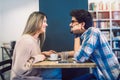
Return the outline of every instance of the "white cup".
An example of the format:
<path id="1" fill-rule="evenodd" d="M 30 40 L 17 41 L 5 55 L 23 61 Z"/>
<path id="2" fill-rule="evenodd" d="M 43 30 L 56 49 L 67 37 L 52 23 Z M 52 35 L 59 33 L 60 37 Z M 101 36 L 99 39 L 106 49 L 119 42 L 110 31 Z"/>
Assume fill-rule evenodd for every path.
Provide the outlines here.
<path id="1" fill-rule="evenodd" d="M 58 60 L 58 54 L 51 54 L 50 57 L 51 60 Z"/>

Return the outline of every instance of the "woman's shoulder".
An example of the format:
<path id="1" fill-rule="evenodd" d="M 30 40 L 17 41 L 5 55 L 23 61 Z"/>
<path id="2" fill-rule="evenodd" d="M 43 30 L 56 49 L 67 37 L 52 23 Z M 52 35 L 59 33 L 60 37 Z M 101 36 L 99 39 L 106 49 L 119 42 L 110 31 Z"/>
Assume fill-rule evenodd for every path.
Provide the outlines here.
<path id="1" fill-rule="evenodd" d="M 31 35 L 22 35 L 18 40 L 17 42 L 23 44 L 21 43 L 26 44 L 33 44 L 34 40 L 33 42 L 33 39 Z"/>

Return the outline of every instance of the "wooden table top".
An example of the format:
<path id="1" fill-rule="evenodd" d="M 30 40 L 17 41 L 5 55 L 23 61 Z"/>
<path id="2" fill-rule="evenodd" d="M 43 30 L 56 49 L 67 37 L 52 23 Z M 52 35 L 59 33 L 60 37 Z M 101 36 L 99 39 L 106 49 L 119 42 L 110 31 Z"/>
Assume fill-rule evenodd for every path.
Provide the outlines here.
<path id="1" fill-rule="evenodd" d="M 67 63 L 60 63 L 57 61 L 52 61 L 46 60 L 44 61 L 38 62 L 32 65 L 33 68 L 95 68 L 96 66 L 96 64 L 92 62 L 78 63 L 74 61 L 70 61 Z"/>

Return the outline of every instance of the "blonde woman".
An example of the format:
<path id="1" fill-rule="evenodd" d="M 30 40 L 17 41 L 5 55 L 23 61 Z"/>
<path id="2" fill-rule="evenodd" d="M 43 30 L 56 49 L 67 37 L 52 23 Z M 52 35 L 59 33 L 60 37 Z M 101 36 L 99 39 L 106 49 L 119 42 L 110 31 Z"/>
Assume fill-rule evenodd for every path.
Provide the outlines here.
<path id="1" fill-rule="evenodd" d="M 51 50 L 47 52 L 43 52 L 42 54 L 41 49 L 41 48 L 44 42 L 45 38 L 46 27 L 48 26 L 47 22 L 47 18 L 45 14 L 42 12 L 34 12 L 30 15 L 25 28 L 23 34 L 19 40 L 17 41 L 14 49 L 12 63 L 11 76 L 11 80 L 41 80 L 40 76 L 39 78 L 40 73 L 39 72 L 41 71 L 31 68 L 31 64 L 36 63 L 34 62 L 42 61 L 46 58 L 45 55 L 46 55 L 50 56 L 49 55 L 55 51 L 53 51 Z"/>

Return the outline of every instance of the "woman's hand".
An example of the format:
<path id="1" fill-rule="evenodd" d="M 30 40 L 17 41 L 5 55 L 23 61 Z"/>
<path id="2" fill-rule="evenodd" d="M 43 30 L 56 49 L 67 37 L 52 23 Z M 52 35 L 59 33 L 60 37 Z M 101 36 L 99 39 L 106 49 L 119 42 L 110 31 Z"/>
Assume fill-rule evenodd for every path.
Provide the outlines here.
<path id="1" fill-rule="evenodd" d="M 52 53 L 56 54 L 56 51 L 52 50 L 48 50 L 50 51 L 43 51 L 42 54 L 44 54 L 46 56 L 50 56 L 50 54 L 54 54 Z"/>

